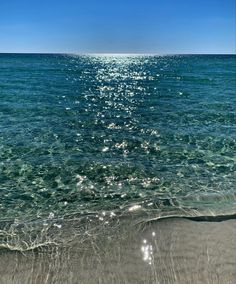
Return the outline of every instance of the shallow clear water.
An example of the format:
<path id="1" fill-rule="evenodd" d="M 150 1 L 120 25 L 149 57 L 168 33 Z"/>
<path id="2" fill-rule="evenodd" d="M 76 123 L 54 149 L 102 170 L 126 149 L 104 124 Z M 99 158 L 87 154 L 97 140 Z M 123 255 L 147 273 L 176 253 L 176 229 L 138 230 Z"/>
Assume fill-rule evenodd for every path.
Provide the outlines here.
<path id="1" fill-rule="evenodd" d="M 236 206 L 236 105 L 236 57 L 232 55 L 176 56 L 87 56 L 65 55 L 34 55 L 0 54 L 0 220 L 19 219 L 28 220 L 38 218 L 102 212 L 106 211 L 123 212 L 131 212 L 139 209 L 157 213 L 174 208 L 185 208 L 199 211 L 207 209 L 214 210 L 234 210 Z"/>

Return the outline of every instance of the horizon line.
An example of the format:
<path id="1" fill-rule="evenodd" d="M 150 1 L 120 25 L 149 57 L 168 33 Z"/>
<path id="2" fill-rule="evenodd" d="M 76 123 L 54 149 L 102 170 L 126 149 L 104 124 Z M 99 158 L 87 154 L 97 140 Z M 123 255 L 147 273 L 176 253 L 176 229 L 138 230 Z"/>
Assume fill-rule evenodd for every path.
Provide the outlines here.
<path id="1" fill-rule="evenodd" d="M 152 52 L 148 53 L 138 53 L 132 52 L 134 53 L 120 52 L 1 52 L 0 50 L 0 54 L 34 54 L 57 55 L 70 55 L 89 56 L 164 56 L 183 55 L 236 55 L 236 51 L 235 53 L 156 53 Z"/>

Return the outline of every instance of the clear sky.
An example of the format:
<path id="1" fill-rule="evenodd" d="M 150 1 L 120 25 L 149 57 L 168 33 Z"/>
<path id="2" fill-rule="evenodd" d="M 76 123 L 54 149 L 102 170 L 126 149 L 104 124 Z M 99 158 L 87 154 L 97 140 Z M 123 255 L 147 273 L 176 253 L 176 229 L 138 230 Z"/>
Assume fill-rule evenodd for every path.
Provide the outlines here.
<path id="1" fill-rule="evenodd" d="M 236 0 L 0 0 L 0 52 L 51 52 L 74 53 L 156 53 L 160 54 L 173 53 L 236 53 Z"/>

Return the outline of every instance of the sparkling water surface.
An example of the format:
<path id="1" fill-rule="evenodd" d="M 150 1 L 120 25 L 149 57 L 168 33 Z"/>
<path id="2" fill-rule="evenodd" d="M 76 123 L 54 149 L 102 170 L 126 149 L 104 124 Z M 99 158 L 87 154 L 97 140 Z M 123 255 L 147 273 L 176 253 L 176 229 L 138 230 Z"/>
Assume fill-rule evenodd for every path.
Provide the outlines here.
<path id="1" fill-rule="evenodd" d="M 159 213 L 174 208 L 192 209 L 200 212 L 205 209 L 216 210 L 235 210 L 236 204 L 236 57 L 232 55 L 146 56 L 116 56 L 38 55 L 0 54 L 0 220 L 29 220 L 38 218 L 102 212 L 130 212 L 140 210 Z"/>

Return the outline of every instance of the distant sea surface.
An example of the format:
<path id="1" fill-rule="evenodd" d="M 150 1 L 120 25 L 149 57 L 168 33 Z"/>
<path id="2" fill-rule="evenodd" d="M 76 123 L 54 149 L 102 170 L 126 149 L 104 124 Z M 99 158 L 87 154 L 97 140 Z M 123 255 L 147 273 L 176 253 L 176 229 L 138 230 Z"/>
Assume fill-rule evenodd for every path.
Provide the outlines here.
<path id="1" fill-rule="evenodd" d="M 118 56 L 93 56 L 30 54 L 0 54 L 0 222 L 4 223 L 5 232 L 15 224 L 24 224 L 36 220 L 44 223 L 48 220 L 60 220 L 74 216 L 99 216 L 99 220 L 103 220 L 103 215 L 116 216 L 122 214 L 136 214 L 140 212 L 154 216 L 166 216 L 174 212 L 178 214 L 185 212 L 194 212 L 200 215 L 207 211 L 216 214 L 236 213 L 236 55 L 228 55 Z M 12 225 L 7 227 L 6 222 Z"/>

